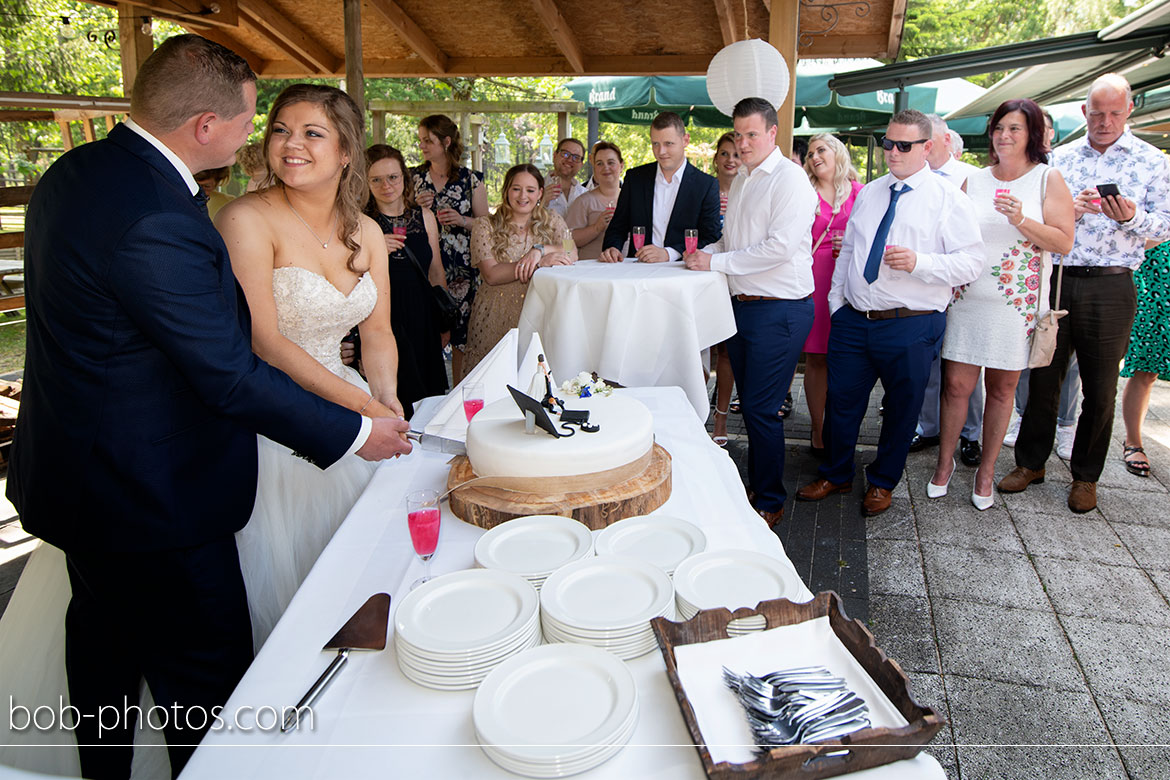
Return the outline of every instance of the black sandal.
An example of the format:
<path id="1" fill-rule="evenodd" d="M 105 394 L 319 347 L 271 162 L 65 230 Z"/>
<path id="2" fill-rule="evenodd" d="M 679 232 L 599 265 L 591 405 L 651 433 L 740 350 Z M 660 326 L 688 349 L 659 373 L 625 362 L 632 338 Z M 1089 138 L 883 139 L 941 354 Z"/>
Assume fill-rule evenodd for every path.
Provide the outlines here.
<path id="1" fill-rule="evenodd" d="M 1137 447 L 1126 444 L 1124 446 L 1123 462 L 1130 473 L 1140 477 L 1149 477 L 1150 469 L 1150 465 L 1142 447 Z M 1142 462 L 1134 462 L 1129 459 L 1132 455 L 1142 455 Z"/>
<path id="2" fill-rule="evenodd" d="M 785 419 L 791 415 L 793 410 L 793 401 L 791 393 L 789 391 L 778 413 L 779 418 Z"/>

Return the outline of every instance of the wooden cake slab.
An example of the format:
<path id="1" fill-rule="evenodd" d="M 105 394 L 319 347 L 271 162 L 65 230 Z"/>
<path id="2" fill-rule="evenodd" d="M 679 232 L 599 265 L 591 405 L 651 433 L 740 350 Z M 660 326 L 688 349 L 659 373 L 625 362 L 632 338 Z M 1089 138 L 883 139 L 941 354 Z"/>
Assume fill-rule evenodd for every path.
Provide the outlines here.
<path id="1" fill-rule="evenodd" d="M 664 448 L 654 443 L 648 464 L 641 473 L 624 481 L 601 489 L 559 493 L 544 491 L 538 494 L 485 486 L 481 482 L 454 489 L 449 498 L 451 510 L 464 521 L 488 529 L 516 517 L 544 514 L 572 517 L 595 531 L 626 517 L 647 514 L 663 504 L 671 494 L 671 456 Z M 453 459 L 446 488 L 451 489 L 476 477 L 467 457 L 461 455 Z"/>

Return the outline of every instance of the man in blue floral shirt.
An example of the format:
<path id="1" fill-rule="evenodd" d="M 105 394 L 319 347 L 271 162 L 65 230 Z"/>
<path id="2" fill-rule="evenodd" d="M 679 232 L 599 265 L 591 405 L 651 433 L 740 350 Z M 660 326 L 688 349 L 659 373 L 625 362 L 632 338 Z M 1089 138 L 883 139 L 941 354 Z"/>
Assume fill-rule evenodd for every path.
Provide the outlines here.
<path id="1" fill-rule="evenodd" d="M 1053 308 L 1070 312 L 1060 323 L 1055 355 L 1050 366 L 1031 371 L 1029 395 L 1015 448 L 1016 468 L 999 483 L 1000 492 L 1018 492 L 1043 479 L 1055 437 L 1060 386 L 1073 351 L 1079 361 L 1084 399 L 1070 461 L 1073 480 L 1067 503 L 1072 512 L 1085 513 L 1096 507 L 1096 484 L 1104 467 L 1111 436 L 1120 363 L 1125 354 L 1137 303 L 1131 272 L 1143 262 L 1145 241 L 1170 239 L 1170 162 L 1159 150 L 1135 137 L 1125 124 L 1134 107 L 1129 83 L 1118 74 L 1108 74 L 1094 80 L 1082 109 L 1087 119 L 1087 138 L 1056 150 L 1054 162 L 1075 194 L 1076 240 L 1071 254 L 1053 258 L 1064 266 L 1062 295 L 1057 306 L 1053 281 Z M 1098 185 L 1116 185 L 1116 195 L 1098 191 Z"/>

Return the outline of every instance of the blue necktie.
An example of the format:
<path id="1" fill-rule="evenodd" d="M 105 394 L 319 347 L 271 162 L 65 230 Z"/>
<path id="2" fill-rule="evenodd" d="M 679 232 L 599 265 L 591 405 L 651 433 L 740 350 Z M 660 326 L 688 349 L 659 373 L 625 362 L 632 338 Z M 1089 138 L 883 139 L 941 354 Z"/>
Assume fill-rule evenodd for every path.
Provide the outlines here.
<path id="1" fill-rule="evenodd" d="M 869 285 L 877 280 L 888 234 L 894 218 L 896 202 L 904 194 L 912 189 L 908 185 L 904 185 L 902 189 L 895 189 L 896 184 L 890 185 L 891 195 L 888 207 L 879 225 L 868 255 L 863 277 Z"/>

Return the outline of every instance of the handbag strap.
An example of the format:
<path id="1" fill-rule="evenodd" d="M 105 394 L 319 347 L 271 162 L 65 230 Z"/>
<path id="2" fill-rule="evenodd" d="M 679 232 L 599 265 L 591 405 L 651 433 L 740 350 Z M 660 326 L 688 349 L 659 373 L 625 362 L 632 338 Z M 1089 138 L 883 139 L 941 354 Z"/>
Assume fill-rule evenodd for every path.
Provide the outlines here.
<path id="1" fill-rule="evenodd" d="M 1052 169 L 1051 166 L 1046 165 L 1042 175 L 1041 184 L 1041 203 L 1042 211 L 1046 195 L 1046 185 L 1048 177 Z M 1064 263 L 1063 265 L 1063 259 L 1059 266 L 1058 274 L 1058 278 L 1056 290 L 1056 305 L 1059 309 L 1061 299 L 1061 295 Z"/>
<path id="2" fill-rule="evenodd" d="M 428 287 L 432 286 L 428 275 L 423 270 L 416 256 L 409 247 L 409 246 L 404 243 L 402 249 L 408 257 L 410 263 L 422 278 Z"/>
<path id="3" fill-rule="evenodd" d="M 824 239 L 829 233 L 836 216 L 839 212 L 839 208 L 831 212 L 830 220 L 827 224 L 825 229 L 823 232 L 813 245 L 810 254 L 815 254 L 819 246 L 823 241 Z"/>

